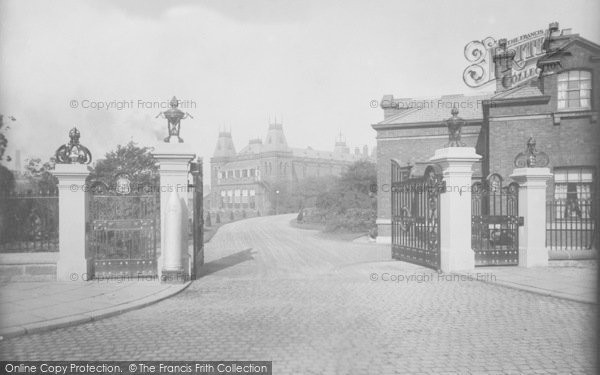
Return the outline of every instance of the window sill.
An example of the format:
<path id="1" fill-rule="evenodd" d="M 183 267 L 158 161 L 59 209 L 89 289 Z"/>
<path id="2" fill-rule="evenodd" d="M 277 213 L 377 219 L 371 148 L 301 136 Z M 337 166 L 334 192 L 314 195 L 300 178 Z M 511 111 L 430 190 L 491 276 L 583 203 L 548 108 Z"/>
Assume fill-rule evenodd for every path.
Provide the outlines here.
<path id="1" fill-rule="evenodd" d="M 590 117 L 590 123 L 597 123 L 598 116 L 598 112 L 587 109 L 583 109 L 579 110 L 575 109 L 570 109 L 568 110 L 560 110 L 553 113 L 553 121 L 554 125 L 560 125 L 561 119 L 566 118 L 566 119 L 575 118 Z"/>

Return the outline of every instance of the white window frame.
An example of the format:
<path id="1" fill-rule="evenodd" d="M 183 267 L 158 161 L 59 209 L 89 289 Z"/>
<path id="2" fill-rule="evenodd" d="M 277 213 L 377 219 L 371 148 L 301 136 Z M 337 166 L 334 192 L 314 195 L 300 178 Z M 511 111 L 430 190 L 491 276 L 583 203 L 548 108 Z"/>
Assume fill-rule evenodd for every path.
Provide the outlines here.
<path id="1" fill-rule="evenodd" d="M 568 70 L 558 74 L 557 79 L 557 107 L 558 111 L 566 111 L 591 110 L 592 106 L 592 73 L 587 70 Z"/>

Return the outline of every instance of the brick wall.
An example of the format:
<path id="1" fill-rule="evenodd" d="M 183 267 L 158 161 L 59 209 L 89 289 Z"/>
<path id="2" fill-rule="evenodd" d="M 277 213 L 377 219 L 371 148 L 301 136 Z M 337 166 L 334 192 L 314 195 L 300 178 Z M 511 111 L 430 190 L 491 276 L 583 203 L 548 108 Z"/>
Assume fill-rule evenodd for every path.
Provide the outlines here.
<path id="1" fill-rule="evenodd" d="M 561 60 L 562 69 L 541 78 L 540 87 L 544 94 L 551 97 L 547 103 L 532 104 L 525 99 L 521 102 L 508 105 L 491 102 L 489 128 L 490 138 L 490 172 L 496 172 L 507 178 L 514 169 L 513 161 L 516 155 L 525 150 L 527 140 L 531 135 L 537 140 L 537 150 L 546 152 L 550 158 L 549 168 L 572 166 L 598 166 L 600 158 L 600 124 L 597 119 L 600 102 L 600 63 L 591 61 L 589 51 L 576 44 L 569 48 L 568 53 Z M 579 111 L 561 112 L 557 110 L 557 73 L 572 69 L 586 69 L 592 71 L 592 111 Z M 551 180 L 547 192 L 549 197 L 553 195 L 553 185 Z M 512 116 L 517 118 L 503 120 L 501 116 Z M 560 117 L 560 122 L 555 124 L 555 117 Z M 595 177 L 597 182 L 599 169 Z"/>
<path id="2" fill-rule="evenodd" d="M 394 128 L 377 130 L 377 179 L 378 183 L 377 200 L 377 219 L 391 219 L 391 195 L 390 191 L 391 177 L 391 158 L 396 160 L 402 165 L 406 165 L 408 161 L 413 164 L 419 162 L 427 162 L 434 154 L 435 150 L 442 148 L 448 141 L 448 129 L 440 123 L 440 126 L 423 126 L 405 127 L 399 126 Z M 481 128 L 481 124 L 469 124 L 463 128 L 463 142 L 470 147 L 475 147 Z M 481 166 L 479 164 L 473 168 L 480 173 Z M 418 138 L 402 138 L 404 137 L 420 137 Z"/>

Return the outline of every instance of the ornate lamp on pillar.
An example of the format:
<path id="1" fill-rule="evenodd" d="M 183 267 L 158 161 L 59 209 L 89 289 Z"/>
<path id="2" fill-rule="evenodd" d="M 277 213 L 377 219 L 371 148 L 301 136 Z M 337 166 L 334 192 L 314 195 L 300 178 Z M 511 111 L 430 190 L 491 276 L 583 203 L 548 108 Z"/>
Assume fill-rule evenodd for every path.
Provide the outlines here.
<path id="1" fill-rule="evenodd" d="M 87 165 L 91 162 L 92 156 L 89 150 L 79 143 L 80 133 L 78 129 L 74 127 L 69 132 L 70 141 L 58 148 L 55 154 L 56 164 L 53 173 L 58 178 L 59 200 L 59 257 L 57 265 L 57 281 L 83 281 L 91 279 L 93 275 L 92 260 L 87 246 L 86 235 L 86 224 L 88 220 L 87 204 L 87 189 L 85 189 L 85 181 L 89 174 Z"/>
<path id="2" fill-rule="evenodd" d="M 183 143 L 183 139 L 179 137 L 180 129 L 180 120 L 188 118 L 193 118 L 189 113 L 181 111 L 178 107 L 180 101 L 174 96 L 169 103 L 171 108 L 166 111 L 159 113 L 155 118 L 161 117 L 166 118 L 168 123 L 168 136 L 164 140 L 165 142 L 170 143 L 177 143 L 175 142 Z"/>

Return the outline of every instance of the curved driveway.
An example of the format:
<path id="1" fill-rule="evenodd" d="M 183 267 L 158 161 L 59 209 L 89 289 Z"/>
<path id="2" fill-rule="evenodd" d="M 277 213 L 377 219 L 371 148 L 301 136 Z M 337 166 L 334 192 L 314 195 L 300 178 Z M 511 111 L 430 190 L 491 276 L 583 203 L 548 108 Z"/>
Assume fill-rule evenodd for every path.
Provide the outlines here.
<path id="1" fill-rule="evenodd" d="M 389 246 L 326 240 L 313 231 L 292 228 L 289 224 L 293 214 L 250 219 L 223 226 L 206 247 L 204 276 L 179 295 L 146 308 L 88 324 L 5 340 L 0 343 L 2 359 L 161 360 L 273 360 L 275 374 L 294 374 L 497 373 L 593 373 L 595 306 L 541 296 L 470 280 L 449 279 L 423 268 L 389 260 Z"/>

